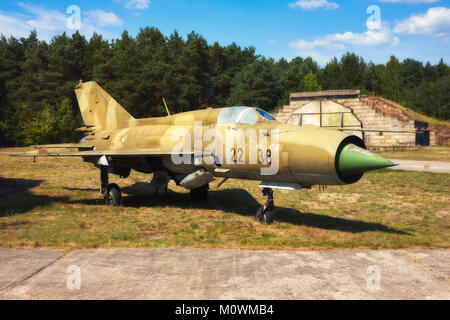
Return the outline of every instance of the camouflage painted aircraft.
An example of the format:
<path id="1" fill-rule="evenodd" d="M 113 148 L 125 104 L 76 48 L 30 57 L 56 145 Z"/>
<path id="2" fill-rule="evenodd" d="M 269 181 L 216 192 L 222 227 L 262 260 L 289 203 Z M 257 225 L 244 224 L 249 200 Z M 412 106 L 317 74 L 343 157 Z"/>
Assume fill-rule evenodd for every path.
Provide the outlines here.
<path id="1" fill-rule="evenodd" d="M 334 130 L 329 130 L 313 126 L 295 126 L 282 124 L 261 109 L 246 107 L 234 107 L 193 111 L 157 118 L 135 119 L 95 82 L 80 83 L 75 90 L 85 127 L 78 129 L 87 135 L 77 144 L 35 146 L 38 151 L 26 156 L 45 156 L 82 157 L 86 162 L 90 162 L 100 169 L 100 191 L 107 204 L 117 206 L 121 204 L 121 191 L 118 185 L 107 182 L 109 172 L 126 179 L 132 170 L 153 175 L 152 184 L 159 194 L 164 194 L 170 180 L 190 191 L 193 200 L 204 200 L 207 196 L 210 183 L 217 178 L 224 178 L 219 186 L 229 178 L 262 181 L 263 194 L 267 197 L 267 203 L 256 211 L 255 218 L 259 223 L 272 223 L 274 219 L 273 189 L 297 190 L 315 185 L 342 185 L 354 183 L 360 180 L 365 172 L 395 165 L 390 161 L 369 152 L 360 138 Z"/>

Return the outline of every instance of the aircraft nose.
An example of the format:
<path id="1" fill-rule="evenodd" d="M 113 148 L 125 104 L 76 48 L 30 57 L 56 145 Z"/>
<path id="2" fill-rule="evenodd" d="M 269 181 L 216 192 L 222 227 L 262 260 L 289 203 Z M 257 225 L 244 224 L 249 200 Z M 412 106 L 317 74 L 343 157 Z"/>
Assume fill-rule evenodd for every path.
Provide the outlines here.
<path id="1" fill-rule="evenodd" d="M 339 156 L 338 166 L 339 170 L 341 176 L 346 177 L 364 173 L 368 171 L 395 166 L 395 164 L 389 160 L 368 151 L 353 144 L 349 144 L 343 148 Z"/>

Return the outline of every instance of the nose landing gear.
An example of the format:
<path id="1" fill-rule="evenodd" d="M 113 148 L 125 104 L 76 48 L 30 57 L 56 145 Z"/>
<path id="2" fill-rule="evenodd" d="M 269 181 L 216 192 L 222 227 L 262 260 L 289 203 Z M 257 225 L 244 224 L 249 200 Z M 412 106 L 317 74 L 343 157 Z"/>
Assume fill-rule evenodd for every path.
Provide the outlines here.
<path id="1" fill-rule="evenodd" d="M 106 166 L 101 166 L 100 168 L 101 184 L 100 193 L 103 197 L 106 204 L 112 206 L 119 206 L 121 205 L 122 197 L 120 187 L 116 184 L 109 184 L 108 179 L 108 167 Z"/>
<path id="2" fill-rule="evenodd" d="M 256 212 L 255 217 L 256 221 L 262 224 L 264 223 L 271 224 L 273 223 L 275 217 L 274 212 L 274 207 L 273 190 L 270 188 L 264 188 L 262 192 L 265 197 L 267 198 L 266 203 L 264 206 L 259 208 Z"/>

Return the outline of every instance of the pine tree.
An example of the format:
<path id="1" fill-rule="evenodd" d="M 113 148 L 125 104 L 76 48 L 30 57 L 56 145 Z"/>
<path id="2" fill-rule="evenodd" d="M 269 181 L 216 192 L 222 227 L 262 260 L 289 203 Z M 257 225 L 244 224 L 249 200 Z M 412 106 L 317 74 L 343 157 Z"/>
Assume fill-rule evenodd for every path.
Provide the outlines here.
<path id="1" fill-rule="evenodd" d="M 276 107 L 281 97 L 282 91 L 282 86 L 275 68 L 273 61 L 264 59 L 253 63 L 236 75 L 233 81 L 233 86 L 230 97 L 228 100 L 228 105 L 244 105 L 261 108 L 267 110 L 271 110 Z"/>
<path id="2" fill-rule="evenodd" d="M 180 112 L 188 105 L 188 101 L 186 98 L 186 94 L 180 94 L 186 81 L 184 72 L 185 68 L 183 61 L 183 54 L 185 43 L 177 31 L 174 31 L 167 41 L 168 51 L 167 69 L 162 83 L 163 87 L 163 96 L 167 99 L 168 106 L 172 113 L 175 112 Z M 161 108 L 161 115 L 164 114 L 163 108 Z M 158 104 L 162 105 L 161 100 Z"/>
<path id="3" fill-rule="evenodd" d="M 205 102 L 209 97 L 211 93 L 211 82 L 208 58 L 208 48 L 206 40 L 196 33 L 193 32 L 188 35 L 183 52 L 183 61 L 185 68 L 185 82 L 182 88 L 182 92 L 181 93 L 188 102 L 187 110 L 192 110 L 201 108 L 205 106 Z"/>
<path id="4" fill-rule="evenodd" d="M 375 64 L 371 62 L 370 62 L 366 70 L 365 80 L 366 78 L 365 88 L 368 93 L 372 94 L 374 91 L 376 95 L 380 95 L 383 94 L 382 81 L 383 76 L 385 68 L 385 66 L 381 64 Z"/>
<path id="5" fill-rule="evenodd" d="M 321 91 L 322 89 L 322 87 L 318 84 L 316 76 L 311 72 L 307 74 L 302 81 L 302 91 L 307 92 Z"/>
<path id="6" fill-rule="evenodd" d="M 356 55 L 356 54 L 348 52 L 342 56 L 340 62 L 341 66 L 340 89 L 360 89 L 364 88 L 365 78 L 364 79 L 365 74 L 366 64 L 363 58 Z"/>
<path id="7" fill-rule="evenodd" d="M 410 89 L 418 86 L 422 82 L 423 76 L 423 67 L 422 63 L 416 60 L 412 59 L 405 59 L 402 63 L 403 85 L 406 88 Z"/>
<path id="8" fill-rule="evenodd" d="M 399 101 L 401 96 L 401 90 L 403 82 L 402 67 L 398 60 L 395 56 L 391 56 L 390 60 L 387 64 L 385 70 L 383 74 L 382 81 L 383 92 L 386 97 L 395 101 Z"/>
<path id="9" fill-rule="evenodd" d="M 331 61 L 327 63 L 325 67 L 322 71 L 319 76 L 319 81 L 322 87 L 327 90 L 334 90 L 342 88 L 342 70 L 341 65 L 335 56 Z"/>

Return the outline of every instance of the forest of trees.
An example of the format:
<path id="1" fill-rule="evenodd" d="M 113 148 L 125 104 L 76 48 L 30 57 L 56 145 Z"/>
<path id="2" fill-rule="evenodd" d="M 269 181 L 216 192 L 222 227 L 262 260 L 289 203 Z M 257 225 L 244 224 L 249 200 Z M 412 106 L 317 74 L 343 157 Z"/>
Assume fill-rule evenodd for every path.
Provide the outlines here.
<path id="1" fill-rule="evenodd" d="M 393 56 L 386 65 L 369 62 L 352 53 L 347 53 L 339 59 L 334 57 L 323 69 L 311 58 L 298 57 L 288 61 L 283 58 L 277 61 L 257 55 L 254 47 L 242 49 L 235 44 L 222 46 L 217 43 L 210 44 L 200 35 L 193 32 L 184 39 L 176 32 L 166 37 L 156 28 L 141 29 L 136 37 L 132 37 L 125 31 L 120 38 L 109 42 L 96 33 L 89 40 L 77 32 L 70 36 L 63 34 L 55 37 L 48 43 L 37 38 L 35 31 L 26 38 L 19 39 L 0 37 L 0 146 L 19 146 L 33 144 L 69 142 L 81 138 L 73 129 L 83 126 L 73 89 L 80 79 L 96 81 L 135 117 L 161 116 L 165 114 L 161 98 L 165 98 L 172 112 L 179 112 L 210 107 L 221 107 L 233 105 L 249 105 L 272 111 L 289 102 L 289 94 L 293 92 L 335 89 L 361 89 L 364 94 L 374 94 L 393 100 L 421 113 L 441 119 L 450 119 L 450 67 L 441 60 L 437 65 L 425 64 L 410 58 L 400 61 Z"/>

